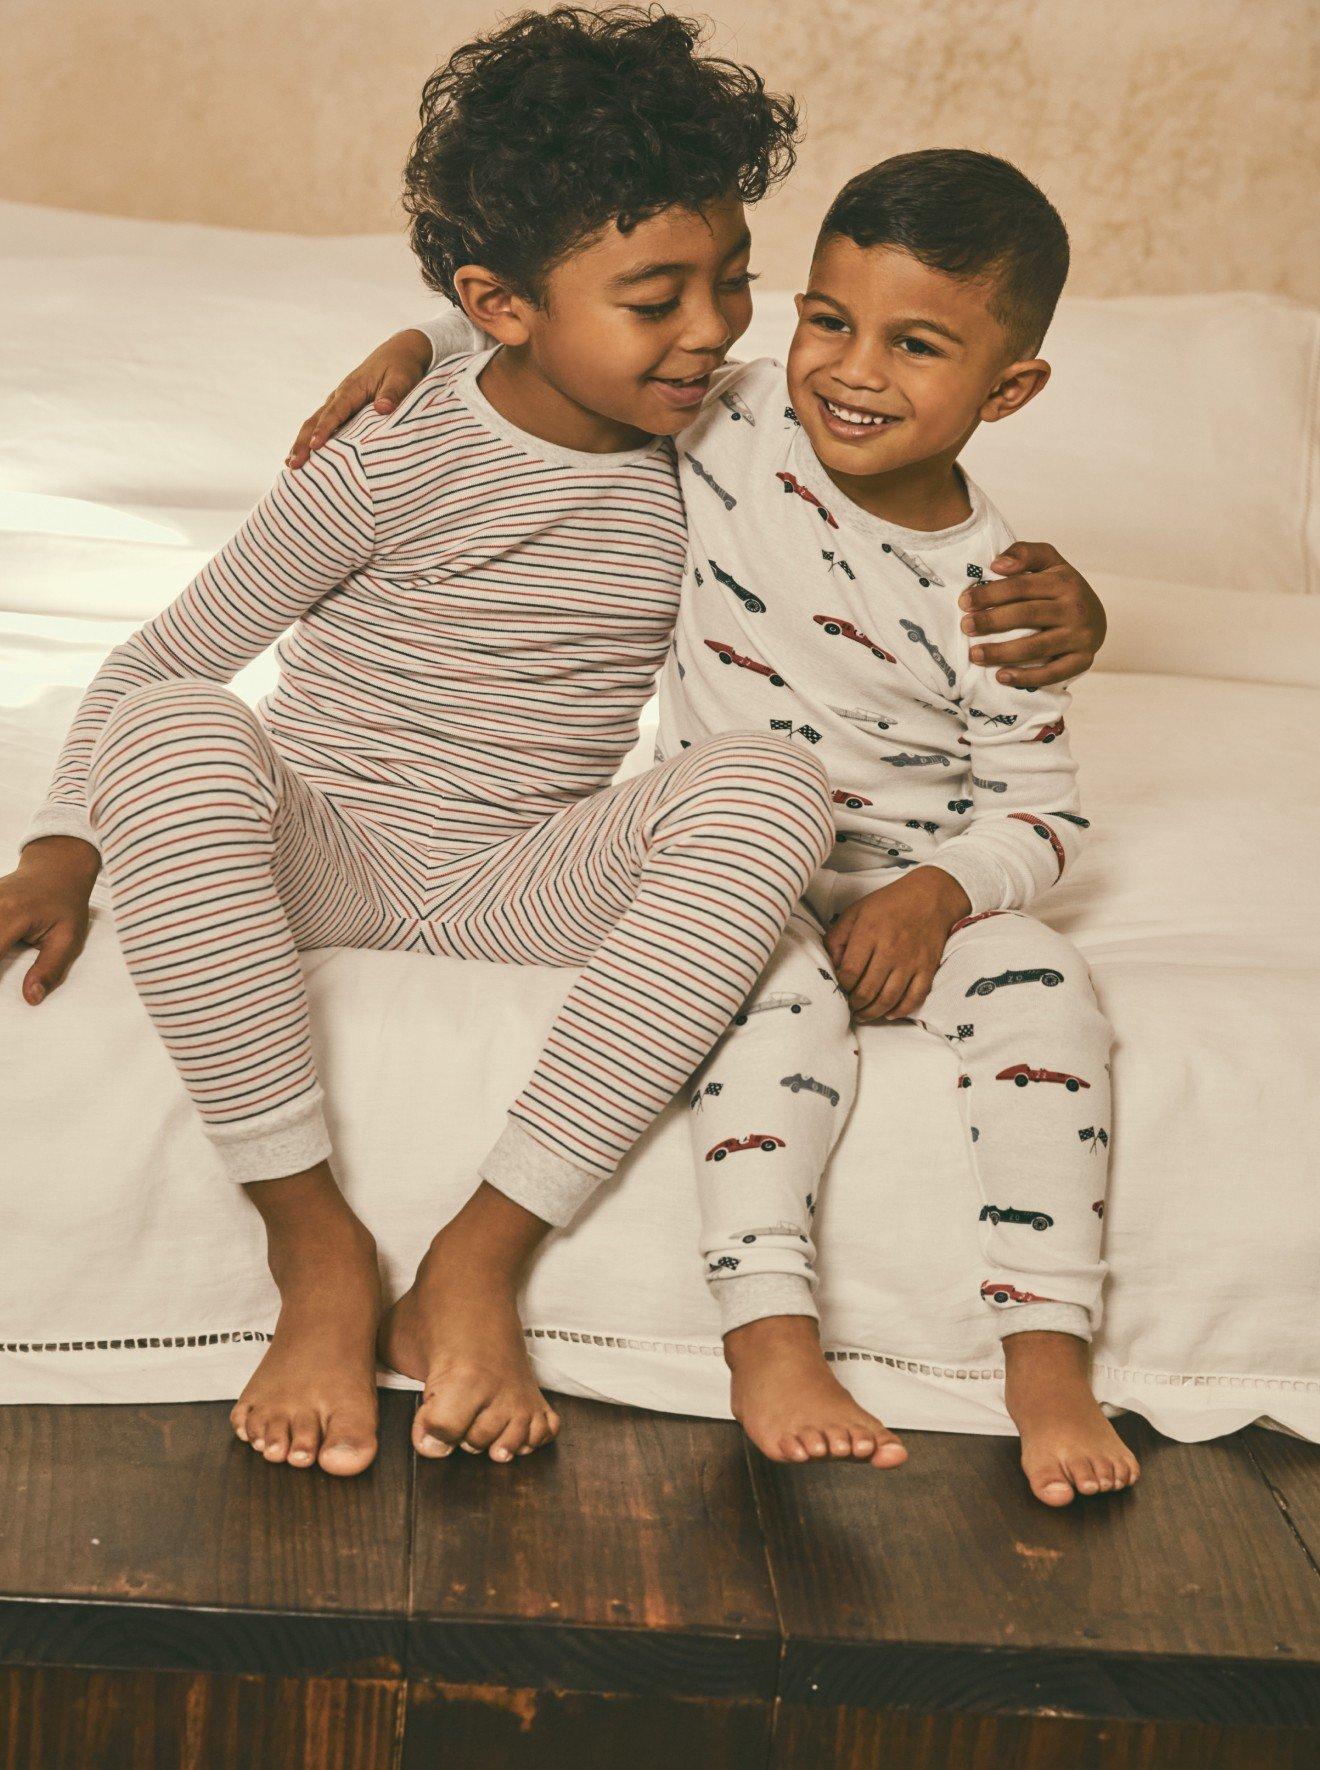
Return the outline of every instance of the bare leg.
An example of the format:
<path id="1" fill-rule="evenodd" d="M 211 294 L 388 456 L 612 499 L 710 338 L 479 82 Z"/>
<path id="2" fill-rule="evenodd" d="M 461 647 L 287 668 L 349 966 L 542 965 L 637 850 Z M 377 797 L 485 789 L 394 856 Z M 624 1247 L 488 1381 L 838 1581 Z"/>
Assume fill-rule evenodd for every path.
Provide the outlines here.
<path id="1" fill-rule="evenodd" d="M 269 1266 L 281 1295 L 281 1307 L 273 1341 L 229 1416 L 236 1433 L 268 1460 L 305 1468 L 316 1462 L 328 1473 L 344 1476 L 360 1473 L 376 1456 L 378 1412 L 374 1344 L 381 1304 L 375 1241 L 344 1199 L 325 1161 L 287 1177 L 246 1184 L 245 1188 L 266 1223 Z"/>
<path id="2" fill-rule="evenodd" d="M 1078 1492 L 1088 1496 L 1131 1487 L 1141 1472 L 1137 1461 L 1102 1412 L 1089 1386 L 1089 1347 L 1083 1339 L 1066 1333 L 1034 1331 L 1012 1334 L 1003 1340 L 1006 1369 L 1006 1406 L 1019 1430 L 1022 1443 L 1022 1466 L 1033 1491 L 1047 1506 L 1067 1506 Z"/>
<path id="3" fill-rule="evenodd" d="M 904 1445 L 874 1416 L 860 1406 L 832 1373 L 823 1355 L 816 1318 L 804 1315 L 762 1317 L 724 1335 L 725 1357 L 732 1374 L 731 1391 L 732 1411 L 750 1439 L 773 1461 L 801 1461 L 818 1458 L 866 1461 L 879 1468 L 894 1468 L 908 1459 Z"/>
<path id="4" fill-rule="evenodd" d="M 483 1181 L 455 1217 L 435 1236 L 408 1291 L 388 1310 L 379 1330 L 380 1356 L 391 1368 L 424 1382 L 424 1395 L 411 1432 L 418 1453 L 432 1458 L 448 1456 L 457 1443 L 477 1454 L 486 1449 L 494 1461 L 507 1462 L 554 1438 L 561 1422 L 540 1391 L 533 1374 L 516 1305 L 518 1288 L 529 1260 L 552 1226 Z"/>

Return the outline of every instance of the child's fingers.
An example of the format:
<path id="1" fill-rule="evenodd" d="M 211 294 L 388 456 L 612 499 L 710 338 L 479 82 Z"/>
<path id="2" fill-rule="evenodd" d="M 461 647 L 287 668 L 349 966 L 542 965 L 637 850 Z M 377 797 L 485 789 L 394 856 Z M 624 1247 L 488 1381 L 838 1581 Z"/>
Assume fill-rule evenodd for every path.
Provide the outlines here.
<path id="1" fill-rule="evenodd" d="M 962 631 L 972 634 L 1006 633 L 1018 628 L 1041 628 L 1058 627 L 1070 624 L 1071 611 L 1062 608 L 1055 601 L 1028 601 L 1020 599 L 991 606 L 983 606 L 961 618 Z"/>
<path id="2" fill-rule="evenodd" d="M 928 997 L 933 978 L 933 973 L 919 972 L 912 979 L 905 993 L 890 1013 L 889 1018 L 899 1020 L 910 1017 L 916 1013 Z"/>
<path id="3" fill-rule="evenodd" d="M 1034 633 L 1012 640 L 1003 640 L 974 645 L 971 649 L 972 659 L 988 668 L 1001 667 L 1039 667 L 1053 661 L 1055 657 L 1061 655 L 1059 637 L 1052 633 Z"/>
<path id="4" fill-rule="evenodd" d="M 375 409 L 381 412 L 392 411 L 417 383 L 414 378 L 405 375 L 396 368 L 389 367 L 382 373 L 374 398 Z"/>
<path id="5" fill-rule="evenodd" d="M 902 997 L 910 981 L 910 972 L 904 966 L 888 970 L 873 998 L 860 1013 L 854 1011 L 854 1018 L 870 1024 L 890 1017 L 892 1009 Z"/>
<path id="6" fill-rule="evenodd" d="M 1048 664 L 1034 668 L 998 672 L 998 679 L 1007 685 L 1026 688 L 1052 686 L 1075 678 L 1091 667 L 1095 656 L 1075 653 L 1069 653 Z"/>
<path id="7" fill-rule="evenodd" d="M 312 436 L 316 433 L 322 413 L 325 409 L 324 404 L 303 423 L 298 432 L 295 441 L 286 458 L 286 465 L 294 471 L 309 458 Z"/>
<path id="8" fill-rule="evenodd" d="M 58 923 L 40 938 L 37 958 L 24 978 L 22 990 L 26 1000 L 35 1006 L 61 984 L 84 943 L 79 930 L 69 923 Z"/>

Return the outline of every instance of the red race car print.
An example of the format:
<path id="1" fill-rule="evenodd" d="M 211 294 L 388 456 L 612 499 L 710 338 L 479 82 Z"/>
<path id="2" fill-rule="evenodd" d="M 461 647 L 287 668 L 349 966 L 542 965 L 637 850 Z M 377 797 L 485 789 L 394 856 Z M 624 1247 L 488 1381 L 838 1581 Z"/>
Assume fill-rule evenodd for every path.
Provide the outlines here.
<path id="1" fill-rule="evenodd" d="M 813 621 L 833 636 L 842 636 L 852 640 L 870 649 L 875 656 L 885 661 L 893 663 L 897 661 L 894 655 L 878 645 L 846 618 L 818 614 L 813 617 Z"/>
<path id="2" fill-rule="evenodd" d="M 1094 1202 L 1091 1208 L 1102 1221 L 1105 1214 L 1105 1201 L 1102 1199 Z"/>
<path id="3" fill-rule="evenodd" d="M 1058 870 L 1056 877 L 1062 877 L 1066 862 L 1066 853 L 1060 840 L 1050 826 L 1035 814 L 1027 812 L 1015 812 L 1007 815 L 1013 820 L 1022 821 L 1032 827 L 1039 836 L 1050 843 L 1056 859 Z"/>
<path id="4" fill-rule="evenodd" d="M 1036 1068 L 1020 1062 L 997 1073 L 995 1079 L 1015 1082 L 1018 1087 L 1026 1087 L 1030 1082 L 1063 1084 L 1069 1092 L 1090 1088 L 1090 1083 L 1078 1077 L 1044 1068 Z"/>
<path id="5" fill-rule="evenodd" d="M 786 686 L 785 680 L 768 666 L 756 660 L 740 654 L 735 648 L 725 643 L 708 639 L 703 643 L 716 654 L 722 663 L 738 666 L 764 676 L 775 686 Z"/>
<path id="6" fill-rule="evenodd" d="M 828 510 L 810 490 L 802 485 L 792 473 L 780 470 L 775 476 L 783 485 L 786 493 L 795 494 L 817 509 L 823 521 L 832 528 L 838 528 L 838 523 Z"/>
<path id="7" fill-rule="evenodd" d="M 780 1137 L 767 1134 L 753 1134 L 742 1139 L 728 1138 L 718 1143 L 707 1153 L 705 1160 L 719 1162 L 725 1160 L 728 1155 L 758 1148 L 766 1152 L 771 1152 L 785 1147 L 785 1141 Z"/>
<path id="8" fill-rule="evenodd" d="M 832 793 L 832 801 L 836 804 L 844 806 L 850 809 L 857 809 L 873 806 L 873 801 L 863 795 L 845 790 L 835 789 Z"/>
<path id="9" fill-rule="evenodd" d="M 1043 1297 L 1027 1291 L 1019 1291 L 1012 1285 L 1003 1281 L 987 1280 L 981 1285 L 980 1292 L 983 1299 L 999 1305 L 1048 1302 L 1056 1300 Z"/>
<path id="10" fill-rule="evenodd" d="M 1049 743 L 1065 732 L 1065 720 L 1061 717 L 1044 725 L 1026 741 Z"/>

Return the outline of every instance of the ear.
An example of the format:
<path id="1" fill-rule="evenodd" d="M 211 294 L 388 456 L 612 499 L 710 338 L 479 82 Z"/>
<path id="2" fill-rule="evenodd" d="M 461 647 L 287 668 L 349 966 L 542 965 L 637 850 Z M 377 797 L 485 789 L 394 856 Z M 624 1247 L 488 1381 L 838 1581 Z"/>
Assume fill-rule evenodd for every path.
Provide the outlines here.
<path id="1" fill-rule="evenodd" d="M 803 294 L 799 293 L 793 297 L 796 312 L 800 321 L 802 310 L 804 298 Z"/>
<path id="2" fill-rule="evenodd" d="M 481 265 L 467 265 L 454 270 L 455 291 L 464 311 L 473 324 L 502 344 L 514 346 L 526 343 L 530 335 L 530 305 L 512 292 L 496 274 Z"/>
<path id="3" fill-rule="evenodd" d="M 1020 410 L 1044 388 L 1051 375 L 1051 366 L 1044 359 L 1029 359 L 1009 364 L 1001 373 L 982 406 L 978 415 L 980 421 L 995 422 Z"/>

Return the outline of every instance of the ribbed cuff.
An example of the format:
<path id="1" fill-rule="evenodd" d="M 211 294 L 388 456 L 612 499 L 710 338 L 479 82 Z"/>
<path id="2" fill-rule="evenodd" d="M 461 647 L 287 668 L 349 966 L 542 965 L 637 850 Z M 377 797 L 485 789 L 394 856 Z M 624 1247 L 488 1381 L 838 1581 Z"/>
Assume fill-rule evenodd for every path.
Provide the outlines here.
<path id="1" fill-rule="evenodd" d="M 238 1184 L 281 1178 L 307 1170 L 330 1155 L 332 1147 L 322 1108 L 323 1096 L 319 1086 L 310 1097 L 297 1101 L 292 1108 L 282 1108 L 262 1118 L 219 1129 L 204 1127 L 228 1178 Z"/>
<path id="2" fill-rule="evenodd" d="M 776 1272 L 749 1272 L 708 1281 L 721 1315 L 722 1336 L 754 1320 L 781 1315 L 804 1315 L 819 1320 L 811 1283 L 807 1276 Z"/>
<path id="3" fill-rule="evenodd" d="M 565 1227 L 604 1177 L 601 1173 L 579 1168 L 535 1139 L 520 1121 L 510 1116 L 494 1146 L 478 1166 L 479 1176 L 516 1203 L 555 1227 Z"/>
<path id="4" fill-rule="evenodd" d="M 1089 1342 L 1092 1336 L 1089 1310 L 1082 1305 L 1063 1302 L 1045 1302 L 1034 1304 L 1024 1304 L 996 1312 L 999 1316 L 999 1333 L 1001 1340 L 1017 1333 L 1044 1331 L 1065 1333 Z"/>
<path id="5" fill-rule="evenodd" d="M 1002 868 L 988 856 L 971 848 L 963 848 L 958 837 L 940 847 L 922 864 L 939 868 L 961 885 L 970 902 L 969 915 L 977 915 L 989 910 L 1000 910 L 1016 906 L 1004 900 L 1012 895 L 1006 888 L 1006 879 Z"/>
<path id="6" fill-rule="evenodd" d="M 41 805 L 33 815 L 19 841 L 20 850 L 33 840 L 48 836 L 71 836 L 84 841 L 101 853 L 100 845 L 84 808 L 55 801 L 47 801 Z"/>

